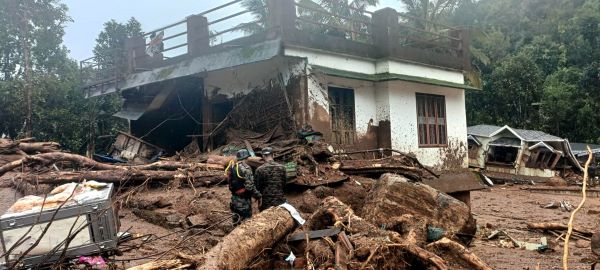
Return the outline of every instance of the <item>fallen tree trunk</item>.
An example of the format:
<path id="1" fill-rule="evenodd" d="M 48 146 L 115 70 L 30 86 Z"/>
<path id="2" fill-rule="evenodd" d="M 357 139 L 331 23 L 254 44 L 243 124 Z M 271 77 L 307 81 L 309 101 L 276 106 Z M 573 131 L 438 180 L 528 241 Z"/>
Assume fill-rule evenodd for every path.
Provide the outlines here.
<path id="1" fill-rule="evenodd" d="M 444 249 L 449 250 L 452 254 L 457 255 L 471 266 L 471 269 L 482 270 L 494 270 L 484 262 L 478 257 L 469 250 L 463 246 L 458 243 L 451 240 L 447 238 L 442 238 L 442 239 L 433 243 L 427 245 L 427 249 L 431 251 L 438 249 Z"/>
<path id="2" fill-rule="evenodd" d="M 194 163 L 186 163 L 171 161 L 161 161 L 154 163 L 145 165 L 131 166 L 114 165 L 101 163 L 80 155 L 58 152 L 53 152 L 51 153 L 47 153 L 25 157 L 21 159 L 6 164 L 0 168 L 0 176 L 4 175 L 7 172 L 25 165 L 40 165 L 47 166 L 59 162 L 63 162 L 65 161 L 74 163 L 81 167 L 88 169 L 101 170 L 166 170 L 189 169 L 194 168 L 216 170 L 222 170 L 223 166 L 214 164 Z"/>
<path id="3" fill-rule="evenodd" d="M 243 269 L 247 267 L 255 257 L 262 253 L 262 251 L 269 248 L 279 241 L 294 229 L 295 225 L 295 221 L 287 210 L 281 207 L 272 207 L 254 216 L 237 227 L 230 233 L 222 239 L 222 241 L 206 253 L 204 263 L 197 268 L 198 270 L 235 269 Z"/>
<path id="4" fill-rule="evenodd" d="M 185 264 L 182 260 L 178 259 L 175 259 L 171 260 L 164 260 L 154 261 L 133 267 L 126 269 L 129 270 L 155 270 L 176 269 L 185 269 L 191 266 L 190 264 Z"/>
<path id="5" fill-rule="evenodd" d="M 401 176 L 392 174 L 384 174 L 372 188 L 364 203 L 361 216 L 371 223 L 403 234 L 407 227 L 421 227 L 414 230 L 418 244 L 424 243 L 427 238 L 427 225 L 443 229 L 446 236 L 453 239 L 457 235 L 474 235 L 476 231 L 476 223 L 468 206 L 464 203 L 423 183 L 414 183 Z M 401 215 L 408 215 L 413 216 L 408 220 L 396 220 Z"/>
<path id="6" fill-rule="evenodd" d="M 422 261 L 436 267 L 437 269 L 444 270 L 449 269 L 442 258 L 412 243 L 403 238 L 399 233 L 380 229 L 369 222 L 354 214 L 354 211 L 348 206 L 335 197 L 327 197 L 323 201 L 321 206 L 309 219 L 305 225 L 308 229 L 313 230 L 329 226 L 338 226 L 342 228 L 347 232 L 351 233 L 350 239 L 355 245 L 356 253 L 374 253 L 373 249 L 378 246 L 396 247 L 418 258 Z M 403 260 L 399 254 L 387 254 L 391 256 L 377 256 L 379 259 L 372 259 L 368 262 L 374 269 L 385 268 L 384 265 L 378 265 L 378 263 L 384 263 L 389 264 L 385 258 L 398 258 L 401 263 Z M 394 252 L 391 248 L 385 252 Z M 390 245 L 389 241 L 393 242 Z M 368 256 L 373 258 L 373 255 Z"/>
<path id="7" fill-rule="evenodd" d="M 527 228 L 533 230 L 535 229 L 540 230 L 555 230 L 564 231 L 568 230 L 568 229 L 567 225 L 562 224 L 558 223 L 527 223 Z M 589 230 L 581 228 L 573 228 L 573 231 L 576 232 L 583 234 L 585 236 L 592 236 L 593 232 Z"/>
<path id="8" fill-rule="evenodd" d="M 131 182 L 158 181 L 168 181 L 178 179 L 186 180 L 188 179 L 197 186 L 208 186 L 216 184 L 224 180 L 224 174 L 220 171 L 196 171 L 192 172 L 180 171 L 161 171 L 139 170 L 112 170 L 110 171 L 100 171 L 50 172 L 39 174 L 22 173 L 15 176 L 15 180 L 25 181 L 34 184 L 59 184 L 73 182 L 79 182 L 83 180 L 94 180 L 104 182 L 122 183 Z"/>
<path id="9" fill-rule="evenodd" d="M 0 154 L 15 154 L 20 152 L 24 152 L 30 154 L 42 153 L 55 152 L 60 150 L 60 144 L 55 142 L 33 142 L 29 139 L 14 141 L 6 139 L 0 139 Z"/>
<path id="10" fill-rule="evenodd" d="M 19 143 L 18 148 L 23 151 L 30 154 L 41 153 L 45 153 L 56 152 L 60 150 L 60 144 L 55 142 L 36 142 L 30 143 L 23 142 Z"/>

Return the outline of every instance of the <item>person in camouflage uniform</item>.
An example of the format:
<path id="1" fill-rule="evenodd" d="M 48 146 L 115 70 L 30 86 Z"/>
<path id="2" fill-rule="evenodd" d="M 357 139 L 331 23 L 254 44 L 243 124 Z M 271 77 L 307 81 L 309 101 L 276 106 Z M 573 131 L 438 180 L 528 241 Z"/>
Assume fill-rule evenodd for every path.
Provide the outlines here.
<path id="1" fill-rule="evenodd" d="M 237 162 L 230 163 L 226 170 L 228 178 L 229 188 L 232 194 L 231 198 L 230 209 L 234 213 L 233 220 L 233 225 L 236 226 L 246 219 L 251 218 L 252 214 L 252 203 L 251 198 L 253 197 L 260 201 L 262 194 L 255 188 L 252 170 L 249 165 L 244 162 L 250 155 L 248 150 L 242 148 L 236 155 Z"/>
<path id="2" fill-rule="evenodd" d="M 280 205 L 286 202 L 284 191 L 284 187 L 286 182 L 286 170 L 284 166 L 274 161 L 272 153 L 272 149 L 267 147 L 268 148 L 263 149 L 262 154 L 266 162 L 256 170 L 256 181 L 259 192 L 263 195 L 262 202 L 259 206 L 261 212 L 262 211 L 270 207 Z"/>

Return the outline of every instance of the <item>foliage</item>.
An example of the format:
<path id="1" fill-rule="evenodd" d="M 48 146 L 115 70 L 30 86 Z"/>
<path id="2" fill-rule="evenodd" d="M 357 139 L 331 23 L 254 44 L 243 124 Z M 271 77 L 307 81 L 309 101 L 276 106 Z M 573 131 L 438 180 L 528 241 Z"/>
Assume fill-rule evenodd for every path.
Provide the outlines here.
<path id="1" fill-rule="evenodd" d="M 31 72 L 29 82 L 32 86 L 32 126 L 33 136 L 40 141 L 56 141 L 61 143 L 65 149 L 80 153 L 84 153 L 89 142 L 90 127 L 101 126 L 101 134 L 113 134 L 114 130 L 127 127 L 121 122 L 117 121 L 108 115 L 119 107 L 120 98 L 113 96 L 98 100 L 86 99 L 80 88 L 82 81 L 77 62 L 67 57 L 67 50 L 62 44 L 66 23 L 71 21 L 67 13 L 68 8 L 57 0 L 0 0 L 0 135 L 18 138 L 24 136 L 23 129 L 26 113 L 24 109 L 25 99 L 24 91 L 26 81 L 23 69 L 25 65 L 23 40 L 30 46 L 30 56 Z M 97 46 L 99 52 L 110 49 L 113 45 L 117 47 L 124 43 L 121 35 L 108 33 L 99 38 L 102 45 Z M 129 28 L 135 30 L 135 24 L 131 23 Z M 119 33 L 120 27 L 113 28 Z M 136 30 L 139 32 L 139 22 Z"/>
<path id="2" fill-rule="evenodd" d="M 475 1 L 466 0 L 459 3 L 454 13 L 442 19 L 450 24 L 471 28 L 473 65 L 481 74 L 484 81 L 483 92 L 467 92 L 467 105 L 468 121 L 470 125 L 481 124 L 511 125 L 515 127 L 537 129 L 575 141 L 594 143 L 600 143 L 600 105 L 600 69 L 600 0 L 485 0 Z"/>
<path id="3" fill-rule="evenodd" d="M 299 5 L 309 8 L 298 7 L 297 15 L 304 20 L 299 21 L 297 25 L 300 29 L 316 33 L 327 34 L 346 38 L 354 40 L 363 40 L 367 39 L 366 35 L 360 34 L 369 32 L 368 25 L 357 21 L 367 22 L 371 19 L 364 15 L 364 11 L 369 7 L 376 6 L 380 0 L 298 0 Z M 245 23 L 241 24 L 241 30 L 248 34 L 252 34 L 264 31 L 268 21 L 267 15 L 268 13 L 267 0 L 244 0 L 240 3 L 244 8 L 251 11 L 254 17 L 256 22 Z M 310 21 L 315 23 L 309 23 L 305 21 Z M 345 19 L 350 17 L 351 20 Z"/>
<path id="4" fill-rule="evenodd" d="M 101 31 L 96 40 L 96 44 L 93 50 L 95 59 L 100 69 L 106 68 L 119 67 L 123 68 L 125 65 L 125 43 L 128 38 L 142 35 L 141 24 L 136 19 L 132 17 L 125 24 L 112 20 L 104 23 L 104 29 Z"/>

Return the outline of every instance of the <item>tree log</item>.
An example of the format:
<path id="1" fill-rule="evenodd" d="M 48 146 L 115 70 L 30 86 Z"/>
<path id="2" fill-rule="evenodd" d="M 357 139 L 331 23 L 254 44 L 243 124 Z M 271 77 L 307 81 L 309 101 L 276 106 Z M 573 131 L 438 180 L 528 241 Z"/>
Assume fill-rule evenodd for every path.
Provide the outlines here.
<path id="1" fill-rule="evenodd" d="M 363 207 L 361 216 L 377 226 L 383 226 L 389 230 L 393 230 L 403 234 L 407 231 L 406 227 L 422 227 L 413 231 L 418 245 L 425 243 L 427 236 L 427 225 L 444 229 L 444 234 L 449 237 L 454 237 L 455 234 L 464 235 L 474 235 L 476 231 L 476 223 L 468 206 L 464 203 L 423 183 L 412 183 L 402 176 L 390 174 L 385 174 L 376 183 L 367 197 Z M 409 215 L 413 217 L 407 222 L 396 220 L 403 215 Z"/>
<path id="2" fill-rule="evenodd" d="M 170 161 L 161 161 L 154 163 L 145 165 L 131 166 L 114 165 L 101 163 L 80 155 L 58 152 L 54 152 L 50 153 L 47 153 L 24 157 L 24 158 L 6 164 L 0 167 L 0 177 L 7 172 L 25 165 L 30 165 L 37 164 L 47 166 L 57 162 L 66 161 L 72 162 L 87 169 L 102 170 L 166 170 L 189 169 L 194 168 L 216 170 L 222 170 L 223 166 L 214 164 L 194 163 L 186 163 Z"/>
<path id="3" fill-rule="evenodd" d="M 338 199 L 334 197 L 326 197 L 323 201 L 321 206 L 309 219 L 304 226 L 310 230 L 314 230 L 332 225 L 340 227 L 351 234 L 350 239 L 356 245 L 356 249 L 360 254 L 360 250 L 371 250 L 380 245 L 385 245 L 389 247 L 397 247 L 418 258 L 422 261 L 436 267 L 437 269 L 444 270 L 448 269 L 444 260 L 435 254 L 428 251 L 414 244 L 408 243 L 399 233 L 380 229 L 374 225 L 354 214 L 353 210 Z M 399 256 L 397 255 L 386 256 L 387 258 Z M 380 242 L 382 239 L 389 239 L 384 242 Z M 377 264 L 373 268 L 378 269 Z M 392 240 L 392 244 L 387 243 Z"/>
<path id="4" fill-rule="evenodd" d="M 191 266 L 190 264 L 185 264 L 182 260 L 178 259 L 174 259 L 172 260 L 164 260 L 154 261 L 133 267 L 126 269 L 129 270 L 157 270 L 178 269 L 183 269 L 187 268 Z"/>
<path id="5" fill-rule="evenodd" d="M 451 240 L 447 238 L 442 238 L 442 239 L 433 243 L 427 245 L 427 249 L 431 251 L 438 249 L 446 249 L 466 262 L 473 268 L 470 269 L 483 270 L 494 270 L 484 262 L 478 257 L 469 250 L 460 244 Z"/>
<path id="6" fill-rule="evenodd" d="M 207 270 L 226 269 L 230 270 L 237 269 L 245 269 L 252 261 L 257 256 L 265 249 L 269 248 L 279 241 L 294 229 L 295 225 L 295 221 L 287 210 L 281 207 L 272 207 L 254 216 L 237 227 L 233 231 L 223 238 L 221 242 L 206 253 L 204 263 L 196 269 Z"/>
<path id="7" fill-rule="evenodd" d="M 527 223 L 527 228 L 531 230 L 553 230 L 564 231 L 568 230 L 568 229 L 567 225 L 562 224 L 558 223 Z M 573 231 L 583 234 L 584 236 L 588 236 L 588 237 L 593 235 L 593 232 L 589 230 L 581 228 L 573 228 Z"/>
<path id="8" fill-rule="evenodd" d="M 64 172 L 50 172 L 39 174 L 22 173 L 15 176 L 15 179 L 28 182 L 34 184 L 59 184 L 73 182 L 79 182 L 83 180 L 94 180 L 104 182 L 122 183 L 131 182 L 158 181 L 168 181 L 176 179 L 180 179 L 184 180 L 189 179 L 195 184 L 202 186 L 211 186 L 224 180 L 224 174 L 220 171 L 197 171 L 193 172 L 177 171 L 160 171 L 138 170 L 113 170 L 111 171 L 90 171 Z"/>
<path id="9" fill-rule="evenodd" d="M 55 142 L 29 142 L 32 140 L 24 140 L 14 141 L 6 139 L 0 139 L 0 154 L 15 154 L 19 152 L 24 152 L 30 154 L 42 153 L 55 152 L 60 150 L 60 144 Z"/>
<path id="10" fill-rule="evenodd" d="M 55 142 L 35 142 L 31 143 L 21 142 L 18 146 L 19 149 L 29 154 L 44 153 L 56 152 L 60 150 L 60 144 Z"/>

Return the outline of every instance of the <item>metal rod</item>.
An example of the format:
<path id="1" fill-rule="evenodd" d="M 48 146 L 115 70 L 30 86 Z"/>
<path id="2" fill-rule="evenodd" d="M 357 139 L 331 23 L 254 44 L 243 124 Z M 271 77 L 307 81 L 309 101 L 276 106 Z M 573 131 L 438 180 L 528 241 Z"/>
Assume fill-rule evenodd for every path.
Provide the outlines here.
<path id="1" fill-rule="evenodd" d="M 187 17 L 186 19 L 176 22 L 160 28 L 147 32 L 142 34 L 143 37 L 150 35 L 151 33 L 155 33 L 166 29 L 169 28 L 182 24 L 186 22 L 187 22 Z"/>
<path id="2" fill-rule="evenodd" d="M 182 47 L 187 46 L 188 44 L 187 42 L 185 43 L 171 47 L 163 50 L 162 52 L 164 52 L 176 49 Z"/>
<path id="3" fill-rule="evenodd" d="M 234 4 L 243 1 L 241 0 L 235 0 L 230 2 L 229 2 L 211 9 L 205 11 L 198 14 L 202 16 L 215 11 L 223 8 Z"/>
<path id="4" fill-rule="evenodd" d="M 216 24 L 217 23 L 233 18 L 244 14 L 247 13 L 254 11 L 255 10 L 247 10 L 239 12 L 238 12 L 228 16 L 218 19 L 214 21 L 209 22 L 208 25 Z"/>
<path id="5" fill-rule="evenodd" d="M 222 31 L 214 33 L 210 35 L 208 35 L 208 38 L 213 38 L 217 36 L 221 35 L 225 33 L 240 29 L 241 28 L 243 28 L 247 25 L 245 24 L 243 25 L 239 25 Z M 259 20 L 248 23 L 248 24 L 253 23 L 263 22 L 261 21 L 263 20 Z"/>
<path id="6" fill-rule="evenodd" d="M 181 36 L 185 35 L 189 32 L 187 31 L 182 32 L 177 34 L 174 34 L 174 35 L 163 38 L 162 41 L 170 40 L 171 39 Z"/>

